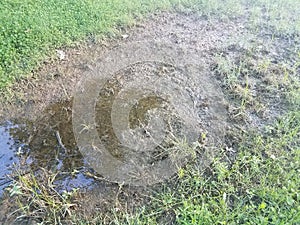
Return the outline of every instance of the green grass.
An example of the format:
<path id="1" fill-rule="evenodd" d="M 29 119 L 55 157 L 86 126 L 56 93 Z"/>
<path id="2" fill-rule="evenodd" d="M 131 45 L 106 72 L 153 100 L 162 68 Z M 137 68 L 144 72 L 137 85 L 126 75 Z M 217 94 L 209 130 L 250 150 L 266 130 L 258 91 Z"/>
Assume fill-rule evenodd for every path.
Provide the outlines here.
<path id="1" fill-rule="evenodd" d="M 151 1 L 129 0 L 122 1 L 118 0 L 83 0 L 79 1 L 75 0 L 57 0 L 43 1 L 27 0 L 23 1 L 15 0 L 3 0 L 0 4 L 0 70 L 0 89 L 6 87 L 27 74 L 39 65 L 46 56 L 50 56 L 54 53 L 54 49 L 64 46 L 69 46 L 84 39 L 115 32 L 118 26 L 132 24 L 134 20 L 147 12 L 153 11 L 156 9 L 162 9 L 169 8 L 171 3 L 167 1 Z"/>
<path id="2" fill-rule="evenodd" d="M 199 176 L 195 170 L 192 175 L 189 174 L 184 181 L 180 181 L 179 190 L 183 190 L 183 195 L 189 194 L 184 198 L 177 199 L 182 202 L 175 212 L 179 224 L 297 224 L 300 220 L 300 208 L 299 204 L 300 198 L 298 190 L 300 184 L 299 177 L 299 166 L 300 158 L 299 145 L 300 113 L 288 115 L 271 127 L 265 132 L 272 132 L 272 136 L 265 134 L 261 135 L 253 134 L 243 137 L 238 153 L 234 162 L 226 162 L 226 155 L 216 159 L 210 170 L 211 175 L 208 177 Z M 202 196 L 197 196 L 200 192 Z M 182 182 L 184 185 L 182 189 Z M 193 189 L 189 190 L 191 186 Z"/>
<path id="3" fill-rule="evenodd" d="M 18 219 L 29 219 L 34 218 L 37 220 L 43 221 L 44 224 L 61 224 L 61 223 L 67 215 L 70 216 L 73 208 L 77 206 L 74 200 L 75 198 L 77 189 L 74 189 L 70 192 L 65 191 L 62 193 L 57 192 L 55 189 L 54 181 L 57 174 L 50 173 L 43 168 L 38 176 L 32 173 L 28 173 L 24 175 L 20 173 L 17 177 L 10 190 L 10 197 L 14 198 L 15 201 L 18 206 L 18 210 L 13 213 L 19 213 L 21 216 L 18 217 Z"/>
<path id="4" fill-rule="evenodd" d="M 259 26 L 266 23 L 269 27 L 274 29 L 279 32 L 286 32 L 291 35 L 300 30 L 299 15 L 299 11 L 300 3 L 292 0 L 282 2 L 278 0 L 272 2 L 267 0 L 255 1 L 228 0 L 224 1 L 216 0 L 154 0 L 150 1 L 142 0 L 83 0 L 79 1 L 75 0 L 57 0 L 41 1 L 27 0 L 23 1 L 17 0 L 2 0 L 0 6 L 0 90 L 10 85 L 19 79 L 27 75 L 34 69 L 47 57 L 53 56 L 54 50 L 63 46 L 70 46 L 81 40 L 90 38 L 94 39 L 100 35 L 106 35 L 110 33 L 116 33 L 117 27 L 119 26 L 132 24 L 138 18 L 147 13 L 157 10 L 176 8 L 182 11 L 196 11 L 201 14 L 209 17 L 217 15 L 222 17 L 231 16 L 242 16 L 246 5 L 251 3 L 251 16 L 252 24 Z M 269 17 L 267 21 L 259 20 L 263 16 Z M 265 8 L 266 13 L 262 11 L 262 7 Z"/>
<path id="5" fill-rule="evenodd" d="M 300 114 L 298 111 L 290 113 L 279 119 L 272 125 L 267 126 L 261 134 L 254 130 L 240 136 L 240 144 L 235 157 L 229 157 L 227 149 L 222 149 L 209 168 L 204 172 L 197 169 L 197 164 L 180 171 L 175 182 L 170 185 L 165 185 L 150 197 L 151 203 L 133 213 L 112 210 L 109 215 L 112 224 L 156 224 L 160 222 L 165 225 L 167 221 L 173 224 L 197 225 L 226 224 L 237 225 L 241 224 L 290 225 L 297 225 L 300 221 L 300 197 L 299 193 L 300 181 Z M 80 220 L 82 224 L 102 224 L 107 215 L 101 215 L 92 222 Z M 168 215 L 169 219 L 163 220 Z"/>

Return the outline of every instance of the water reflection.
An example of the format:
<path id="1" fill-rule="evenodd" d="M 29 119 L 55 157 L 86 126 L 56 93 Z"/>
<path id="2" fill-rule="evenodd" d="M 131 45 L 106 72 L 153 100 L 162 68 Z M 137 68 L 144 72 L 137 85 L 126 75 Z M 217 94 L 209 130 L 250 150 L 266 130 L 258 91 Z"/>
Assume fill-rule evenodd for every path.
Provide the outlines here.
<path id="1" fill-rule="evenodd" d="M 1 125 L 0 128 L 0 184 L 2 184 L 0 188 L 0 194 L 1 196 L 3 192 L 3 188 L 7 187 L 8 184 L 6 176 L 10 171 L 12 164 L 18 162 L 18 158 L 16 156 L 17 149 L 19 149 L 17 145 L 15 144 L 14 140 L 10 134 L 10 133 L 16 126 L 9 122 L 6 123 Z"/>
<path id="2" fill-rule="evenodd" d="M 86 170 L 86 164 L 76 145 L 73 133 L 71 121 L 71 102 L 60 102 L 49 106 L 40 116 L 36 121 L 25 121 L 21 119 L 4 123 L 0 127 L 0 195 L 2 195 L 4 190 L 10 183 L 9 175 L 14 176 L 13 170 L 17 168 L 23 173 L 31 172 L 36 173 L 40 168 L 44 168 L 55 173 L 59 173 L 55 183 L 59 189 L 68 190 L 79 187 L 86 187 L 92 184 L 93 179 L 84 175 Z"/>

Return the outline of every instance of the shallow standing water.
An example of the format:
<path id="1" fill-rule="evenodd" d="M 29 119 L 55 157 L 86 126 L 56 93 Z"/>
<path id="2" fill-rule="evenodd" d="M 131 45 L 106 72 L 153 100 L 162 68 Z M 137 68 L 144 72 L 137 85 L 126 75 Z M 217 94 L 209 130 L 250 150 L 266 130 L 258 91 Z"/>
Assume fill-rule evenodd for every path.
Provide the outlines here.
<path id="1" fill-rule="evenodd" d="M 143 166 L 147 165 L 152 166 L 161 163 L 167 158 L 171 160 L 176 157 L 187 153 L 175 145 L 173 139 L 186 138 L 187 143 L 191 144 L 190 139 L 194 141 L 204 132 L 209 131 L 209 137 L 220 137 L 222 128 L 220 125 L 223 120 L 224 105 L 221 98 L 215 98 L 216 94 L 212 92 L 188 88 L 188 85 L 196 85 L 186 81 L 187 75 L 176 70 L 171 66 L 148 63 L 134 65 L 118 73 L 109 80 L 100 93 L 96 106 L 96 123 L 98 135 L 112 156 L 126 163 L 135 160 Z M 11 180 L 7 175 L 17 179 L 17 173 L 35 173 L 42 168 L 58 174 L 55 183 L 59 190 L 70 190 L 74 188 L 91 188 L 95 182 L 95 174 L 77 147 L 73 131 L 72 120 L 72 100 L 51 104 L 33 121 L 18 119 L 13 122 L 8 122 L 3 125 L 0 142 L 2 155 L 1 159 L 1 191 L 9 185 Z M 182 136 L 184 131 L 188 130 L 183 121 L 170 105 L 167 99 L 163 99 L 155 95 L 155 89 L 151 96 L 142 98 L 135 103 L 130 111 L 128 121 L 130 129 L 136 129 L 143 136 L 149 137 L 147 130 L 148 122 L 152 116 L 158 116 L 156 109 L 163 110 L 159 113 L 165 119 L 167 135 L 163 142 L 152 151 L 148 152 L 143 149 L 131 150 L 123 146 L 115 134 L 112 123 L 112 113 L 111 109 L 116 96 L 122 88 L 122 79 L 131 81 L 131 76 L 139 77 L 140 73 L 146 77 L 157 76 L 167 76 L 185 84 L 183 88 L 189 101 L 195 105 L 190 106 L 194 111 L 191 115 L 184 104 L 178 106 L 191 117 L 191 121 L 199 122 L 199 128 L 193 132 L 187 132 L 188 136 Z M 213 102 L 208 100 L 210 98 L 221 100 Z M 113 166 L 112 173 L 116 170 Z M 178 91 L 181 96 L 183 92 Z M 16 166 L 12 162 L 17 162 Z M 194 107 L 197 102 L 198 106 Z"/>
<path id="2" fill-rule="evenodd" d="M 74 188 L 79 188 L 90 187 L 95 179 L 88 176 L 84 175 L 87 171 L 84 160 L 79 152 L 77 151 L 75 142 L 72 136 L 72 129 L 66 108 L 68 107 L 68 102 L 54 104 L 48 107 L 40 116 L 38 120 L 34 121 L 23 121 L 20 119 L 13 122 L 8 121 L 0 125 L 0 198 L 3 193 L 4 189 L 10 185 L 12 180 L 17 179 L 18 174 L 35 173 L 42 167 L 54 173 L 59 173 L 55 182 L 58 190 L 70 190 Z M 59 145 L 57 133 L 63 141 L 68 153 Z"/>
<path id="3" fill-rule="evenodd" d="M 63 186 L 67 186 L 73 182 L 75 186 L 82 184 L 88 186 L 94 181 L 89 177 L 85 176 L 86 167 L 86 163 L 76 146 L 72 131 L 71 118 L 71 106 L 70 102 L 58 103 L 52 104 L 52 102 L 62 98 L 66 93 L 72 95 L 72 88 L 77 77 L 81 77 L 86 66 L 85 63 L 95 62 L 107 49 L 102 46 L 91 46 L 82 54 L 78 54 L 77 50 L 66 52 L 69 60 L 63 61 L 57 65 L 49 64 L 42 68 L 40 73 L 44 83 L 32 88 L 29 84 L 29 88 L 22 91 L 26 93 L 25 101 L 34 103 L 28 106 L 33 108 L 37 105 L 43 109 L 45 105 L 48 105 L 44 112 L 38 112 L 38 119 L 34 121 L 26 122 L 26 126 L 19 130 L 19 135 L 13 138 L 19 143 L 25 144 L 27 148 L 25 152 L 19 152 L 22 154 L 16 155 L 18 151 L 18 145 L 10 150 L 8 155 L 12 156 L 13 160 L 3 159 L 4 164 L 8 164 L 12 165 L 12 160 L 21 161 L 29 161 L 29 169 L 34 171 L 39 167 L 43 167 L 54 172 L 61 171 L 61 182 Z M 211 26 L 210 22 L 202 20 L 195 16 L 185 15 L 164 15 L 152 18 L 145 26 L 138 27 L 132 32 L 127 41 L 137 41 L 153 39 L 154 38 L 163 42 L 182 48 L 183 52 L 192 52 L 206 59 L 204 62 L 192 62 L 206 67 L 198 73 L 196 86 L 190 89 L 190 93 L 195 107 L 200 110 L 197 112 L 201 117 L 205 117 L 203 126 L 211 127 L 213 133 L 218 133 L 218 129 L 223 126 L 222 124 L 215 127 L 219 120 L 224 121 L 227 119 L 223 116 L 226 111 L 225 106 L 216 107 L 209 105 L 215 102 L 216 98 L 221 101 L 222 97 L 221 91 L 217 89 L 208 67 L 211 62 L 211 57 L 207 53 L 218 46 L 232 34 L 240 33 L 241 29 L 232 23 L 218 23 L 218 26 Z M 137 121 L 144 119 L 144 113 L 137 112 L 131 119 L 133 127 L 138 127 Z M 7 144 L 7 133 L 1 137 L 1 145 L 4 145 L 5 153 L 9 147 Z M 58 143 L 57 134 L 58 133 L 65 147 L 69 152 L 66 153 Z M 105 136 L 106 134 L 110 135 L 110 130 L 98 130 L 98 134 Z M 144 111 L 151 110 L 153 106 L 149 107 L 142 102 L 140 104 Z M 98 113 L 102 113 L 106 111 L 105 107 L 99 107 Z M 19 125 L 24 123 L 24 121 L 17 121 L 13 124 Z M 112 145 L 116 143 L 113 138 L 109 139 Z M 9 172 L 8 167 L 4 166 L 3 171 Z M 161 155 L 159 150 L 152 155 Z M 105 104 L 105 99 L 97 105 Z M 21 108 L 20 114 L 27 109 Z M 155 71 L 156 67 L 151 71 L 161 73 L 161 71 Z M 111 115 L 101 115 L 108 118 Z M 207 87 L 203 90 L 203 83 Z M 111 123 L 104 121 L 104 125 Z M 178 57 L 177 52 L 174 57 Z M 212 125 L 210 121 L 214 121 Z"/>
<path id="4" fill-rule="evenodd" d="M 8 179 L 6 175 L 10 173 L 11 167 L 13 163 L 17 163 L 19 161 L 17 157 L 16 156 L 18 149 L 18 147 L 14 141 L 13 137 L 11 135 L 11 130 L 17 127 L 15 126 L 14 126 L 10 123 L 5 123 L 7 124 L 2 124 L 0 127 L 0 195 L 4 194 L 3 193 L 3 189 L 9 185 L 9 183 Z"/>

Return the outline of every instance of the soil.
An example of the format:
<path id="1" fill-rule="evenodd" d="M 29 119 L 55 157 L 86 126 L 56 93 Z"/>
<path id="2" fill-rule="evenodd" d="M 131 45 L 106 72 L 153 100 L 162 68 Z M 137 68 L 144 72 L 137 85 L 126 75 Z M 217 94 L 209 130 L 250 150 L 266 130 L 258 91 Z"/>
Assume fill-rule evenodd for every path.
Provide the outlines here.
<path id="1" fill-rule="evenodd" d="M 179 84 L 187 83 L 184 91 L 189 94 L 193 104 L 192 108 L 196 119 L 201 124 L 197 138 L 206 133 L 205 146 L 220 145 L 229 149 L 236 148 L 236 137 L 230 136 L 234 129 L 259 129 L 286 111 L 285 97 L 272 90 L 266 91 L 267 82 L 272 82 L 277 79 L 276 74 L 271 78 L 254 69 L 261 58 L 267 57 L 278 62 L 284 60 L 283 55 L 291 57 L 287 49 L 295 44 L 279 38 L 276 44 L 269 42 L 270 37 L 262 32 L 259 36 L 250 32 L 244 18 L 236 18 L 232 20 L 207 19 L 194 14 L 165 13 L 155 14 L 129 28 L 120 28 L 120 35 L 98 41 L 90 40 L 70 48 L 60 49 L 67 56 L 63 59 L 54 59 L 43 62 L 39 69 L 33 72 L 31 77 L 21 80 L 11 88 L 14 94 L 9 101 L 3 101 L 0 110 L 0 145 L 6 151 L 0 154 L 0 175 L 5 184 L 1 186 L 2 190 L 9 185 L 10 180 L 3 175 L 13 173 L 13 161 L 17 162 L 24 171 L 36 171 L 41 167 L 50 171 L 59 172 L 56 182 L 58 190 L 80 188 L 82 195 L 77 209 L 87 218 L 113 208 L 130 210 L 146 201 L 145 197 L 151 188 L 137 187 L 129 184 L 122 186 L 100 174 L 89 166 L 88 157 L 79 151 L 73 132 L 72 121 L 73 96 L 78 90 L 77 85 L 82 78 L 106 59 L 108 53 L 130 46 L 134 43 L 163 43 L 162 49 L 180 49 L 183 55 L 189 55 L 184 72 L 175 68 L 179 65 L 164 65 L 160 63 L 146 62 L 141 54 L 141 66 L 131 65 L 113 74 L 106 84 L 106 90 L 99 95 L 105 98 L 97 102 L 98 135 L 108 138 L 106 146 L 114 157 L 125 157 L 124 152 L 115 147 L 118 143 L 114 134 L 110 120 L 112 101 L 127 82 L 140 76 L 137 82 L 141 82 L 152 74 L 168 77 L 180 80 Z M 225 82 L 224 74 L 217 69 L 219 65 L 216 56 L 225 56 L 237 62 L 249 52 L 250 55 L 247 67 L 253 72 L 248 81 L 251 96 L 261 103 L 260 110 L 252 101 L 243 113 L 236 112 L 241 101 L 237 86 L 232 89 Z M 145 113 L 165 102 L 156 96 L 142 99 L 135 107 L 141 110 L 133 110 L 130 115 L 131 127 L 137 127 L 146 118 Z M 13 202 L 4 198 L 0 212 L 0 221 L 6 224 L 12 222 L 18 214 L 10 214 L 14 208 Z M 244 89 L 246 73 L 241 73 L 238 83 Z M 179 58 L 181 53 L 174 51 L 172 57 Z M 149 164 L 155 163 L 148 154 Z M 158 149 L 154 154 L 163 156 Z M 188 69 L 195 65 L 194 71 Z M 171 69 L 175 75 L 169 75 Z M 125 74 L 130 74 L 128 81 Z M 105 130 L 100 127 L 110 127 Z M 255 46 L 251 45 L 255 39 Z M 157 59 L 161 58 L 158 52 Z M 140 155 L 137 159 L 143 160 Z M 158 188 L 154 184 L 153 189 Z"/>

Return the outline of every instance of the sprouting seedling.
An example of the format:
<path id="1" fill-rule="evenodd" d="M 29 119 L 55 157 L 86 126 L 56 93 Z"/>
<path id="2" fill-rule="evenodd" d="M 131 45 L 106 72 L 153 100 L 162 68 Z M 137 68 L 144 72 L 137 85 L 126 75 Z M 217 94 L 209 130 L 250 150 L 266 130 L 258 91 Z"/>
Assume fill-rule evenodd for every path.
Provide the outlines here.
<path id="1" fill-rule="evenodd" d="M 271 62 L 268 58 L 268 60 L 264 60 L 258 67 L 258 69 L 262 71 L 264 73 L 266 73 L 270 65 Z"/>

